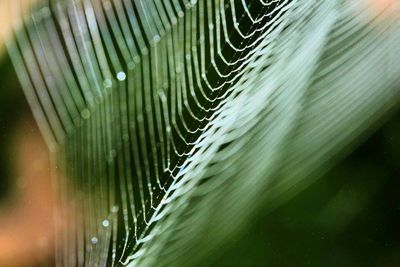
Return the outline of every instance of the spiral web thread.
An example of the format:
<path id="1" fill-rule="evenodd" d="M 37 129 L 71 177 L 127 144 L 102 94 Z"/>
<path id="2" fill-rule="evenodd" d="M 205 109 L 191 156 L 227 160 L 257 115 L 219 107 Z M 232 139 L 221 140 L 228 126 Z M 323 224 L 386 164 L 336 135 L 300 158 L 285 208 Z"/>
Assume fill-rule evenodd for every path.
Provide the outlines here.
<path id="1" fill-rule="evenodd" d="M 14 40 L 7 45 L 31 107 L 50 148 L 57 156 L 59 196 L 62 222 L 58 226 L 56 264 L 62 266 L 167 265 L 196 264 L 220 246 L 251 217 L 262 203 L 279 203 L 310 182 L 313 172 L 328 164 L 330 158 L 343 148 L 375 121 L 399 102 L 399 64 L 399 22 L 392 7 L 373 13 L 367 1 L 325 0 L 111 0 L 55 0 L 36 3 L 27 12 L 17 0 L 9 11 L 15 19 Z"/>

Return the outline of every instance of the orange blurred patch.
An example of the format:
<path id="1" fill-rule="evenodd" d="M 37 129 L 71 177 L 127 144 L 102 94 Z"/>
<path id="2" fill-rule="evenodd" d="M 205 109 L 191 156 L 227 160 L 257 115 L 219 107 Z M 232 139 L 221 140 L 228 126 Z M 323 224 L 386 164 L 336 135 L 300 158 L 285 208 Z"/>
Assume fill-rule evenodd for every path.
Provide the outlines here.
<path id="1" fill-rule="evenodd" d="M 399 10 L 400 2 L 399 0 L 367 0 L 369 1 L 368 3 L 369 5 L 372 9 L 375 14 L 380 14 L 388 12 L 392 13 L 393 11 L 397 11 Z"/>
<path id="2" fill-rule="evenodd" d="M 10 200 L 9 204 L 5 210 L 0 211 L 0 266 L 14 267 L 33 266 L 44 262 L 48 259 L 52 257 L 54 249 L 54 218 L 53 214 L 54 202 L 54 192 L 51 181 L 51 176 L 49 155 L 47 149 L 35 124 L 31 121 L 25 121 L 18 129 L 17 133 L 15 149 L 17 157 L 17 187 L 15 199 Z"/>

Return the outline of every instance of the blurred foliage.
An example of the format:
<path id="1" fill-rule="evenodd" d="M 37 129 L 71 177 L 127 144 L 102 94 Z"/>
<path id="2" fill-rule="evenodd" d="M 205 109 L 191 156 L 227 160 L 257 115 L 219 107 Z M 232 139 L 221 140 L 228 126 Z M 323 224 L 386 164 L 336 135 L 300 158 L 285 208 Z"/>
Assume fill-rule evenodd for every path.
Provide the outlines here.
<path id="1" fill-rule="evenodd" d="M 11 176 L 13 178 L 13 166 L 16 160 L 10 150 L 10 143 L 12 142 L 13 132 L 17 122 L 22 116 L 28 112 L 28 106 L 18 81 L 13 67 L 10 61 L 9 57 L 5 57 L 0 60 L 0 74 L 2 78 L 0 85 L 0 207 L 1 205 L 1 201 L 10 193 L 12 186 Z"/>
<path id="2" fill-rule="evenodd" d="M 237 239 L 233 247 L 215 261 L 210 262 L 212 266 L 400 266 L 400 146 L 400 113 L 397 114 L 344 160 L 310 187 L 281 207 L 273 212 L 266 215 L 260 214 L 252 227 L 242 237 Z"/>

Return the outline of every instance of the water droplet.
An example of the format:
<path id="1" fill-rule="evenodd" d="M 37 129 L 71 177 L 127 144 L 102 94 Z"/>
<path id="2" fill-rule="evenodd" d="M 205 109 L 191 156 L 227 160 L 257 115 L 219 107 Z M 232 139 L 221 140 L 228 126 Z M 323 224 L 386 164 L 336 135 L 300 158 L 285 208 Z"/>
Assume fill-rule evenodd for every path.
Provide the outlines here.
<path id="1" fill-rule="evenodd" d="M 128 68 L 128 69 L 133 70 L 135 67 L 135 63 L 132 61 L 131 61 L 127 64 Z"/>
<path id="2" fill-rule="evenodd" d="M 146 48 L 145 48 L 141 49 L 142 56 L 143 55 L 147 55 L 148 53 L 148 49 Z"/>
<path id="3" fill-rule="evenodd" d="M 140 63 L 140 57 L 139 56 L 135 56 L 133 59 L 134 63 L 136 64 Z"/>
<path id="4" fill-rule="evenodd" d="M 83 119 L 89 119 L 90 117 L 90 113 L 89 109 L 86 108 L 81 111 L 81 115 Z"/>
<path id="5" fill-rule="evenodd" d="M 121 71 L 122 72 L 118 72 L 117 75 L 117 79 L 120 81 L 124 81 L 126 79 L 126 75 L 125 72 Z"/>
<path id="6" fill-rule="evenodd" d="M 102 223 L 103 227 L 108 227 L 110 224 L 109 220 L 105 219 L 107 220 L 103 220 Z"/>
<path id="7" fill-rule="evenodd" d="M 111 210 L 112 213 L 117 213 L 119 209 L 118 205 L 114 205 Z"/>
<path id="8" fill-rule="evenodd" d="M 103 101 L 103 96 L 99 95 L 95 97 L 95 101 L 97 104 L 101 104 Z"/>
<path id="9" fill-rule="evenodd" d="M 126 133 L 122 135 L 122 140 L 127 141 L 129 141 L 129 134 L 126 134 Z"/>
<path id="10" fill-rule="evenodd" d="M 156 43 L 160 41 L 160 36 L 159 35 L 155 35 L 153 38 L 153 41 Z"/>
<path id="11" fill-rule="evenodd" d="M 98 243 L 98 238 L 96 237 L 92 237 L 91 239 L 91 243 L 95 245 L 96 244 Z"/>
<path id="12" fill-rule="evenodd" d="M 44 7 L 41 9 L 41 13 L 44 18 L 50 16 L 51 14 L 51 12 L 49 8 L 48 7 Z"/>
<path id="13" fill-rule="evenodd" d="M 49 148 L 50 152 L 54 153 L 57 152 L 57 147 L 58 147 L 57 143 L 51 143 L 49 146 Z"/>
<path id="14" fill-rule="evenodd" d="M 106 88 L 111 88 L 112 86 L 112 80 L 110 79 L 105 79 L 103 82 L 103 86 Z"/>

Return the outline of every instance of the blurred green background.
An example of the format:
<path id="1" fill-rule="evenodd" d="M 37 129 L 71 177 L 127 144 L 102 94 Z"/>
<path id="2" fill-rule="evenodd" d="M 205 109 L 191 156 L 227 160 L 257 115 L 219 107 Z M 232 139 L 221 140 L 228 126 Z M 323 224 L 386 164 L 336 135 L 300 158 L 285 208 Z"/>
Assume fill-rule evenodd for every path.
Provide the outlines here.
<path id="1" fill-rule="evenodd" d="M 400 266 L 400 113 L 398 112 L 380 128 L 363 142 L 360 146 L 335 167 L 311 186 L 282 206 L 271 213 L 264 215 L 260 213 L 253 227 L 246 231 L 242 237 L 236 239 L 234 246 L 214 261 L 210 261 L 211 266 L 394 266 Z"/>
<path id="2" fill-rule="evenodd" d="M 241 236 L 237 238 L 232 246 L 225 252 L 209 259 L 208 265 L 215 266 L 400 266 L 400 113 L 398 112 L 343 161 L 307 189 L 285 204 L 271 213 L 260 213 L 253 225 Z M 2 81 L 0 85 L 0 204 L 5 202 L 5 197 L 12 195 L 14 159 L 9 150 L 10 143 L 16 123 L 29 110 L 8 57 L 2 60 L 0 67 Z"/>

